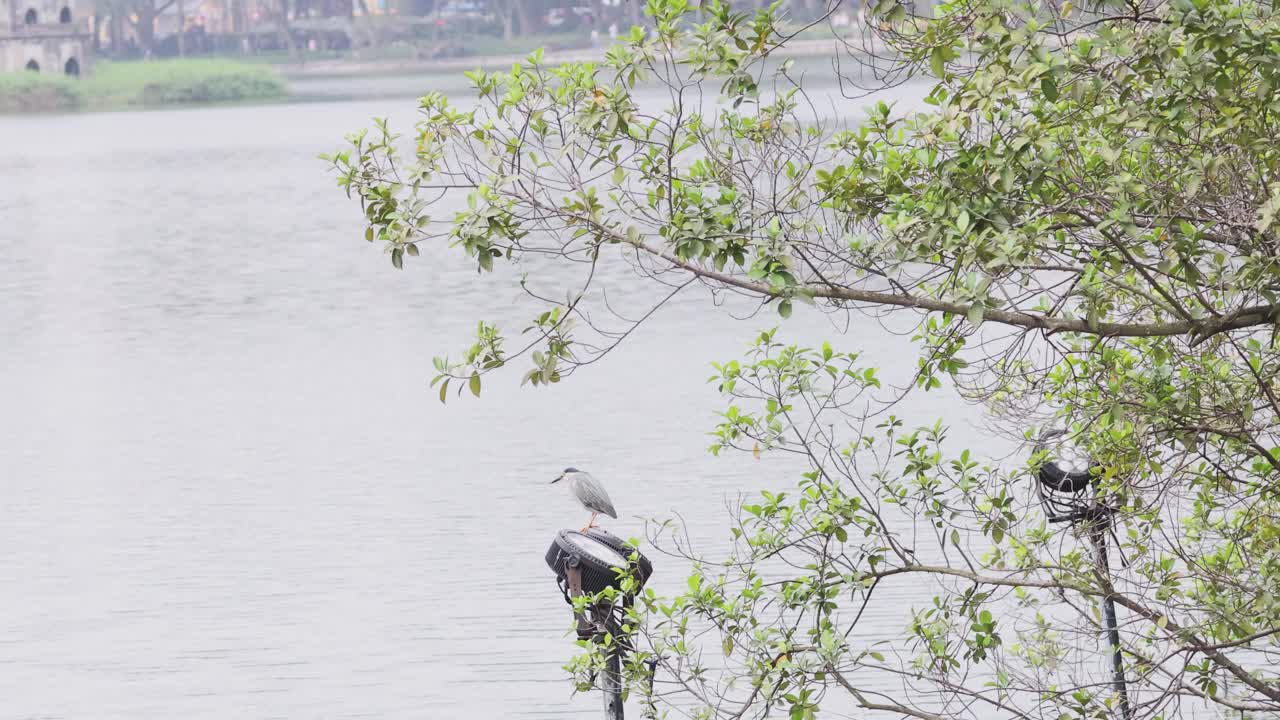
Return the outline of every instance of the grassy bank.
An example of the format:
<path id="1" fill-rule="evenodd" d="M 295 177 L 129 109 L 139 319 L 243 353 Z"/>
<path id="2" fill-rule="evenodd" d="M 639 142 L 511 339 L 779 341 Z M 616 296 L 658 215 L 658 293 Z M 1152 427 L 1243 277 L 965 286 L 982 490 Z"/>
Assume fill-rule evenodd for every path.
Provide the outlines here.
<path id="1" fill-rule="evenodd" d="M 0 75 L 0 112 L 46 112 L 84 109 L 93 110 L 274 99 L 285 96 L 285 85 L 272 70 L 257 64 L 225 60 L 201 59 L 183 59 L 145 62 L 98 62 L 89 76 L 77 79 L 56 75 L 25 72 Z"/>

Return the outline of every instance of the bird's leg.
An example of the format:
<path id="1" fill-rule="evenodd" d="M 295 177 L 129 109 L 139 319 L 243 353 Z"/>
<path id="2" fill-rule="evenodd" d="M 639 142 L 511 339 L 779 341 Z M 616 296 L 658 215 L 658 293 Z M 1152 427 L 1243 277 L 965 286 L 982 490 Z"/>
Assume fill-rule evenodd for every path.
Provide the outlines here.
<path id="1" fill-rule="evenodd" d="M 592 528 L 596 527 L 595 522 L 597 515 L 598 514 L 593 512 L 590 519 L 588 523 L 582 530 L 583 533 Z"/>

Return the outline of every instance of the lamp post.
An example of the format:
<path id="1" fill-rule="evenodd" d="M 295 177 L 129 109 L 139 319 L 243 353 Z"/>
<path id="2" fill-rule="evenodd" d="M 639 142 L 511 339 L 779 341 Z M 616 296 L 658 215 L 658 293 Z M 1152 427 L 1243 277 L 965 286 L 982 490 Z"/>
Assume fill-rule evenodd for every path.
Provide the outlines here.
<path id="1" fill-rule="evenodd" d="M 593 528 L 586 531 L 560 530 L 545 556 L 548 566 L 556 573 L 558 585 L 567 602 L 571 604 L 577 596 L 593 597 L 609 588 L 619 589 L 621 577 L 631 572 L 638 582 L 636 589 L 641 588 L 654 571 L 648 559 L 616 537 L 598 528 Z M 604 693 L 605 720 L 623 720 L 621 663 L 627 640 L 622 633 L 622 617 L 634 599 L 630 594 L 622 596 L 620 603 L 601 602 L 590 605 L 585 612 L 575 612 L 576 630 L 579 638 L 603 645 L 606 635 L 613 640 L 607 649 L 605 669 L 600 685 Z"/>
<path id="2" fill-rule="evenodd" d="M 1084 523 L 1086 532 L 1095 551 L 1096 568 L 1104 587 L 1103 603 L 1104 621 L 1112 656 L 1113 686 L 1118 696 L 1123 720 L 1132 720 L 1132 707 L 1129 700 L 1106 543 L 1111 528 L 1114 509 L 1101 500 L 1092 489 L 1099 467 L 1077 447 L 1064 443 L 1065 431 L 1057 430 L 1044 434 L 1037 450 L 1046 452 L 1046 458 L 1038 470 L 1036 490 L 1049 523 L 1068 522 L 1075 526 Z"/>

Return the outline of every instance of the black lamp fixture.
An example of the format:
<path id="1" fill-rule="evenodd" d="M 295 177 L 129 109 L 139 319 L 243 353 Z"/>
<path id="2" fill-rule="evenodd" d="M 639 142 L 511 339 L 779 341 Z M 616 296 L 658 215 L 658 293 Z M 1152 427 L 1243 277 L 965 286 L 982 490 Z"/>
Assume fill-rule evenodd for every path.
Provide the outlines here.
<path id="1" fill-rule="evenodd" d="M 641 588 L 652 574 L 653 568 L 649 560 L 619 538 L 599 528 L 592 528 L 584 532 L 572 530 L 561 530 L 556 536 L 546 554 L 545 559 L 548 565 L 556 574 L 558 583 L 568 600 L 570 596 L 570 575 L 576 569 L 581 585 L 576 589 L 586 595 L 595 595 L 608 588 L 620 588 L 622 574 L 633 572 Z M 630 558 L 633 554 L 637 557 L 633 566 Z"/>
<path id="2" fill-rule="evenodd" d="M 1042 435 L 1036 446 L 1036 455 L 1043 454 L 1044 458 L 1036 473 L 1036 491 L 1049 523 L 1074 522 L 1086 519 L 1100 519 L 1099 514 L 1107 511 L 1090 490 L 1100 472 L 1100 467 L 1067 434 L 1065 430 L 1050 430 Z"/>

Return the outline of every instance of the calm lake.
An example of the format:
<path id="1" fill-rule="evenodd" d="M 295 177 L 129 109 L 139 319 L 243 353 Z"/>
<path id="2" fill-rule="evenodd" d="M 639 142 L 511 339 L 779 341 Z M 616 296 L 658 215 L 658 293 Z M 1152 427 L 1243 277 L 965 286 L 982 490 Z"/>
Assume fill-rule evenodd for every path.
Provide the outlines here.
<path id="1" fill-rule="evenodd" d="M 0 717 L 156 720 L 178 718 L 555 718 L 599 715 L 599 697 L 574 695 L 561 666 L 573 651 L 569 613 L 542 558 L 557 529 L 582 525 L 587 517 L 551 479 L 568 464 L 591 470 L 608 488 L 622 518 L 607 527 L 622 536 L 641 536 L 644 518 L 683 514 L 693 534 L 712 545 L 726 538 L 726 507 L 739 493 L 787 484 L 794 475 L 785 460 L 709 456 L 705 448 L 721 401 L 706 381 L 710 362 L 737 357 L 756 331 L 779 322 L 773 313 L 738 321 L 693 292 L 662 312 L 610 357 L 551 389 L 519 389 L 519 369 L 486 382 L 484 397 L 439 403 L 429 385 L 432 356 L 463 349 L 481 317 L 519 330 L 531 315 L 511 271 L 479 279 L 463 255 L 437 247 L 395 271 L 379 248 L 365 243 L 357 205 L 346 200 L 317 158 L 375 115 L 411 122 L 415 93 L 434 88 L 431 80 L 368 81 L 379 97 L 345 101 L 363 80 L 302 82 L 308 104 L 0 119 L 0 579 Z M 860 317 L 847 325 L 798 309 L 785 336 L 863 350 L 876 362 L 908 373 L 916 361 L 907 341 Z M 921 422 L 967 417 L 953 398 L 937 392 L 900 408 Z M 864 620 L 891 638 L 906 624 L 912 589 L 902 584 L 902 605 Z M 657 562 L 657 588 L 683 587 L 683 568 Z M 829 100 L 855 118 L 861 102 Z"/>

